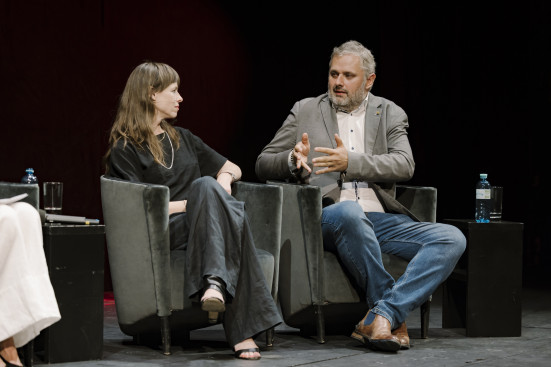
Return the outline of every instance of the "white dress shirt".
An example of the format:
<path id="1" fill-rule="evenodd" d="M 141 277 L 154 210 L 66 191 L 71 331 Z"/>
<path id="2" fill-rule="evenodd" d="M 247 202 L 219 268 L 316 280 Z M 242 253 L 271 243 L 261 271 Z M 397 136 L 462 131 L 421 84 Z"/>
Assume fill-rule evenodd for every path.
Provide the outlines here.
<path id="1" fill-rule="evenodd" d="M 358 108 L 351 112 L 347 112 L 337 109 L 337 118 L 339 130 L 339 135 L 348 152 L 365 153 L 364 137 L 365 125 L 365 118 L 366 108 L 369 96 L 369 94 Z M 367 182 L 358 181 L 343 183 L 341 190 L 340 201 L 357 201 L 365 212 L 385 212 L 373 189 L 369 187 Z"/>

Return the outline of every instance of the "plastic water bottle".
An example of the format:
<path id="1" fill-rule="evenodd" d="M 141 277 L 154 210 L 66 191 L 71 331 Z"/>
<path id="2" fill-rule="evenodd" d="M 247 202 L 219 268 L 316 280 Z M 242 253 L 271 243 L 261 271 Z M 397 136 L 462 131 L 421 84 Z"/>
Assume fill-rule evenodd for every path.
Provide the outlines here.
<path id="1" fill-rule="evenodd" d="M 26 174 L 22 177 L 21 182 L 27 184 L 38 184 L 38 180 L 37 178 L 34 174 L 34 169 L 32 168 L 27 168 L 26 170 Z"/>
<path id="2" fill-rule="evenodd" d="M 476 222 L 481 223 L 490 223 L 491 197 L 491 186 L 487 179 L 487 174 L 482 173 L 479 180 L 476 185 L 476 199 L 475 218 Z"/>

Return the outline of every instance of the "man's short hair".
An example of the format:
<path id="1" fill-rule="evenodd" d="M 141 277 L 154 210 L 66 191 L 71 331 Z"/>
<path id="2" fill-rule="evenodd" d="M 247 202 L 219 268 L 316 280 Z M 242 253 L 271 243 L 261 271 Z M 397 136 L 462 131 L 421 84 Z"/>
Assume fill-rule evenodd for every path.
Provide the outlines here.
<path id="1" fill-rule="evenodd" d="M 364 71 L 366 78 L 375 73 L 375 68 L 376 64 L 373 56 L 370 50 L 365 47 L 360 43 L 356 41 L 352 40 L 344 43 L 339 46 L 334 48 L 330 60 L 330 64 L 335 56 L 341 56 L 349 54 L 358 56 L 363 61 L 361 66 Z"/>

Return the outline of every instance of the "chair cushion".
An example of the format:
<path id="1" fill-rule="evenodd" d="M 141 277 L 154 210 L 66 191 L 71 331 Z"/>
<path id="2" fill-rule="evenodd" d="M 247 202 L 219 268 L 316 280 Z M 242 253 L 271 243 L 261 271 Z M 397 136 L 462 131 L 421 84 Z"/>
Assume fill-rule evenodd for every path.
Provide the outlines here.
<path id="1" fill-rule="evenodd" d="M 256 249 L 258 258 L 264 275 L 267 283 L 268 289 L 270 292 L 273 283 L 274 271 L 274 256 L 270 252 L 260 249 Z"/>
<path id="2" fill-rule="evenodd" d="M 343 270 L 343 268 L 335 255 L 336 254 L 326 251 L 324 253 L 324 276 L 325 282 L 324 282 L 326 301 L 329 303 L 353 303 L 360 302 L 360 298 L 349 279 Z"/>
<path id="3" fill-rule="evenodd" d="M 391 254 L 387 254 L 383 253 L 382 256 L 383 264 L 388 273 L 396 280 L 404 273 L 408 263 L 407 261 L 397 256 Z"/>

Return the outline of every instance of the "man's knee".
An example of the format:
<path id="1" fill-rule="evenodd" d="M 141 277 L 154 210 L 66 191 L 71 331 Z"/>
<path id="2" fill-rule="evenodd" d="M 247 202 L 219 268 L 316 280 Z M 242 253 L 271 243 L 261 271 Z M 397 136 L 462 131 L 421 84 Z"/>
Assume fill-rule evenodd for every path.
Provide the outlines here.
<path id="1" fill-rule="evenodd" d="M 466 239 L 462 232 L 456 227 L 451 225 L 445 224 L 440 224 L 445 230 L 446 242 L 452 246 L 457 257 L 462 255 L 466 248 Z"/>
<path id="2" fill-rule="evenodd" d="M 322 218 L 322 222 L 343 223 L 356 223 L 363 220 L 367 220 L 365 214 L 358 203 L 353 201 L 344 201 L 332 205 L 327 207 L 323 209 Z"/>

